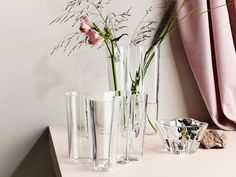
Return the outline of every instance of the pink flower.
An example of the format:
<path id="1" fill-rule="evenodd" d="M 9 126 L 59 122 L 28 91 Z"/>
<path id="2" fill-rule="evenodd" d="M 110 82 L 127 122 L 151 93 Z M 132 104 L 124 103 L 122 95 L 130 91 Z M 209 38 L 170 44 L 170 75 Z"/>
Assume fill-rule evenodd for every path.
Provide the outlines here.
<path id="1" fill-rule="evenodd" d="M 86 17 L 82 19 L 80 25 L 80 31 L 84 33 L 86 33 L 90 30 L 92 29 L 92 24 L 89 19 L 90 18 Z"/>
<path id="2" fill-rule="evenodd" d="M 82 19 L 80 25 L 80 31 L 85 34 L 88 38 L 88 43 L 92 45 L 95 45 L 100 46 L 104 40 L 99 34 L 96 30 L 93 29 L 93 25 L 89 19 L 90 18 L 86 17 Z"/>
<path id="3" fill-rule="evenodd" d="M 104 40 L 99 34 L 97 31 L 93 30 L 89 30 L 86 34 L 88 37 L 88 43 L 92 45 L 94 45 L 101 46 L 101 45 Z"/>

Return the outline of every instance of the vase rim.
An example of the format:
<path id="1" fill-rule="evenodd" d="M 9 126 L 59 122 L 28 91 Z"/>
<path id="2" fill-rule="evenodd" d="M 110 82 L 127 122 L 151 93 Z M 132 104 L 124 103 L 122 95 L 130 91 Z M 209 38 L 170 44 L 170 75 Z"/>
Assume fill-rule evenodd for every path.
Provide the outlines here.
<path id="1" fill-rule="evenodd" d="M 70 91 L 64 92 L 64 95 L 67 96 L 78 96 L 85 97 L 93 101 L 102 101 L 106 102 L 113 101 L 115 99 L 121 99 L 129 97 L 135 97 L 133 96 L 139 95 L 146 99 L 147 96 L 148 98 L 148 94 L 147 92 L 139 91 L 138 94 L 132 93 L 132 91 L 126 90 L 120 90 L 118 91 L 104 91 L 88 92 Z"/>

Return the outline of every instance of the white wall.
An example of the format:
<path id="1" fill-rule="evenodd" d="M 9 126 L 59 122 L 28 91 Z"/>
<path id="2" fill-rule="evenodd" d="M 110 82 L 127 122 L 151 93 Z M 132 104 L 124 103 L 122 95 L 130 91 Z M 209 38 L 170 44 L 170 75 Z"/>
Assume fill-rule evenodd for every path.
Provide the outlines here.
<path id="1" fill-rule="evenodd" d="M 42 132 L 44 128 L 51 124 L 62 124 L 66 123 L 64 100 L 63 92 L 70 89 L 77 90 L 107 90 L 106 63 L 103 57 L 96 57 L 95 52 L 103 53 L 103 50 L 91 52 L 83 51 L 69 58 L 61 53 L 51 56 L 49 53 L 59 39 L 70 32 L 70 28 L 58 25 L 52 26 L 47 25 L 52 19 L 62 13 L 66 0 L 12 0 L 8 1 L 1 1 L 0 22 L 1 22 L 0 33 L 0 177 L 8 177 L 18 165 Z M 161 62 L 160 105 L 160 118 L 172 118 L 178 116 L 193 116 L 200 119 L 205 119 L 209 117 L 200 95 L 186 59 L 178 33 L 173 33 L 171 40 L 167 39 L 162 46 Z M 133 16 L 131 27 L 133 27 L 144 8 L 155 3 L 155 0 L 140 1 L 134 0 L 128 2 L 134 7 L 133 11 L 140 12 Z M 128 0 L 113 0 L 115 4 L 114 7 L 122 10 L 122 4 L 124 7 Z"/>

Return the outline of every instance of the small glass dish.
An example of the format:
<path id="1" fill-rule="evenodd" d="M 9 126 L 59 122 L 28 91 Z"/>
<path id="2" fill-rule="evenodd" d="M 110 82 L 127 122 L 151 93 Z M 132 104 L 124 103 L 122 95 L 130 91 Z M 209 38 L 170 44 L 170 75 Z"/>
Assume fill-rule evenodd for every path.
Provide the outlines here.
<path id="1" fill-rule="evenodd" d="M 175 154 L 187 154 L 194 153 L 198 148 L 202 139 L 202 137 L 204 133 L 208 126 L 208 124 L 204 122 L 201 122 L 197 120 L 190 118 L 177 118 L 173 120 L 161 120 L 157 121 L 157 125 L 162 137 L 163 141 L 164 144 L 167 150 L 168 151 Z"/>

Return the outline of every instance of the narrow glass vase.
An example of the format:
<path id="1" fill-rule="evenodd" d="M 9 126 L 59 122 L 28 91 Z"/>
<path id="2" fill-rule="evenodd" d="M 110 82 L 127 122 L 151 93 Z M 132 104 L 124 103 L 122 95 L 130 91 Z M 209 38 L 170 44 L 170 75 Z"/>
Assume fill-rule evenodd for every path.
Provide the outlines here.
<path id="1" fill-rule="evenodd" d="M 92 164 L 92 145 L 91 147 L 92 139 L 92 125 L 90 120 L 89 103 L 89 99 L 86 97 L 77 92 L 67 92 L 65 93 L 66 99 L 67 117 L 68 133 L 68 142 L 69 156 L 72 160 L 81 164 L 83 164 L 87 165 Z"/>

